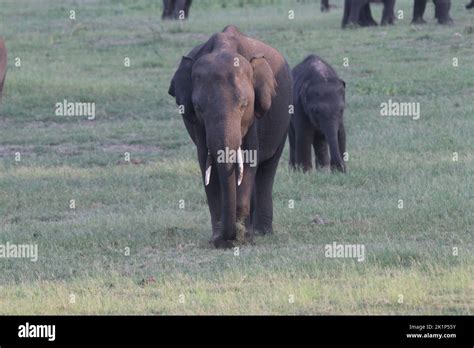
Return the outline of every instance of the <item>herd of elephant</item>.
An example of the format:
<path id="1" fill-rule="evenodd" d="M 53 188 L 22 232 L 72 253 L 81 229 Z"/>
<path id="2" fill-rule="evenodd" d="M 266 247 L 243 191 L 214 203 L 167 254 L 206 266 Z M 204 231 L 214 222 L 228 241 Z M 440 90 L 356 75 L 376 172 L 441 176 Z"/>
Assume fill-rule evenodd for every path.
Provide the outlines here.
<path id="1" fill-rule="evenodd" d="M 235 242 L 251 239 L 254 234 L 267 234 L 273 232 L 273 206 L 272 191 L 277 168 L 288 136 L 289 140 L 289 164 L 292 169 L 307 172 L 313 169 L 313 152 L 317 170 L 346 172 L 346 136 L 344 121 L 346 83 L 340 78 L 332 67 L 317 55 L 310 55 L 292 69 L 282 55 L 274 48 L 261 41 L 248 37 L 231 24 L 221 32 L 215 34 L 183 56 L 171 80 L 168 92 L 174 98 L 184 122 L 185 127 L 197 149 L 197 155 L 210 213 L 212 228 L 211 243 L 218 248 L 234 247 Z M 347 25 L 353 21 L 360 25 L 373 22 L 370 12 L 369 1 L 346 0 L 344 16 Z M 449 16 L 450 1 L 435 0 L 437 20 L 444 24 L 451 20 Z M 393 7 L 395 0 L 382 0 L 387 7 L 383 12 L 382 24 L 393 24 Z M 421 23 L 427 0 L 415 0 L 414 22 Z M 255 153 L 256 163 L 243 159 L 248 153 Z M 235 155 L 223 157 L 222 153 Z"/>
<path id="2" fill-rule="evenodd" d="M 346 84 L 329 64 L 316 55 L 310 55 L 291 70 L 286 60 L 275 48 L 243 34 L 234 26 L 227 26 L 222 32 L 212 35 L 208 41 L 194 48 L 182 58 L 170 84 L 168 93 L 175 98 L 186 128 L 197 149 L 197 155 L 211 216 L 212 230 L 211 242 L 217 247 L 232 247 L 234 239 L 245 240 L 255 233 L 264 234 L 271 233 L 273 217 L 272 191 L 276 170 L 289 133 L 290 144 L 290 167 L 304 171 L 312 170 L 312 154 L 313 148 L 316 167 L 326 170 L 347 171 L 344 160 L 346 137 L 343 120 Z M 242 155 L 254 152 L 256 159 L 254 165 Z M 235 153 L 234 157 L 221 157 L 221 153 Z"/>
<path id="3" fill-rule="evenodd" d="M 345 0 L 344 7 L 344 11 L 342 23 L 342 27 L 344 28 L 349 25 L 356 26 L 375 26 L 377 23 L 372 16 L 370 8 L 370 2 L 380 2 L 384 5 L 381 21 L 381 25 L 390 25 L 394 24 L 395 18 L 395 0 Z M 438 21 L 439 24 L 449 24 L 453 22 L 449 14 L 451 5 L 451 0 L 433 0 L 435 7 L 435 17 Z M 412 24 L 423 24 L 426 22 L 423 18 L 428 0 L 414 0 Z M 329 0 L 322 0 L 321 4 L 321 8 L 325 10 L 329 10 Z M 474 0 L 470 3 L 474 3 Z"/>
<path id="4" fill-rule="evenodd" d="M 329 64 L 316 55 L 310 55 L 291 70 L 286 60 L 275 48 L 243 34 L 234 26 L 227 26 L 222 32 L 214 34 L 204 43 L 196 47 L 183 57 L 171 81 L 168 93 L 175 98 L 186 128 L 196 148 L 211 217 L 212 231 L 211 242 L 217 247 L 232 247 L 236 239 L 250 238 L 254 233 L 265 234 L 272 232 L 273 210 L 272 195 L 275 173 L 288 136 L 290 145 L 290 167 L 306 172 L 312 169 L 312 155 L 314 150 L 315 167 L 328 171 L 334 170 L 345 172 L 346 135 L 343 120 L 346 84 Z M 370 12 L 369 0 L 346 0 L 345 5 L 343 26 L 352 23 L 359 25 L 373 25 L 374 21 Z M 192 0 L 164 0 L 163 18 L 187 18 Z M 444 24 L 452 20 L 449 16 L 450 0 L 434 0 L 438 22 Z M 7 54 L 4 41 L 0 38 L 0 99 L 6 74 Z M 382 0 L 385 6 L 381 24 L 393 24 L 395 0 Z M 415 0 L 413 22 L 421 23 L 427 0 Z M 255 154 L 256 163 L 244 160 L 244 154 Z M 233 157 L 221 157 L 223 153 L 236 153 Z M 329 9 L 329 1 L 322 0 L 322 6 Z M 467 6 L 474 7 L 474 0 Z"/>
<path id="5" fill-rule="evenodd" d="M 383 25 L 392 25 L 395 21 L 395 6 L 396 0 L 344 0 L 344 10 L 342 22 L 342 27 L 353 26 L 374 26 L 378 25 L 371 12 L 370 3 L 373 2 L 383 3 L 384 7 L 380 24 Z M 187 19 L 192 2 L 192 0 L 163 0 L 163 8 L 162 19 Z M 451 5 L 451 0 L 433 0 L 435 7 L 435 16 L 439 24 L 451 24 L 453 21 L 449 14 Z M 412 24 L 422 24 L 426 23 L 423 18 L 428 0 L 414 0 Z M 321 12 L 329 11 L 331 7 L 328 0 L 321 0 Z M 465 6 L 468 9 L 474 8 L 474 0 Z"/>

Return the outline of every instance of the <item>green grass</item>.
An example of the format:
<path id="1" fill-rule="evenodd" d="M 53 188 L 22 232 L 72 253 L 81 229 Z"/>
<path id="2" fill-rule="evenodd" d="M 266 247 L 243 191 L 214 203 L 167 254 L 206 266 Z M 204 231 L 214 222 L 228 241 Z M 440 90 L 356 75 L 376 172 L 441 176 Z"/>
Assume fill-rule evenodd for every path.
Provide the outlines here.
<path id="1" fill-rule="evenodd" d="M 474 162 L 474 50 L 474 14 L 464 10 L 462 1 L 453 1 L 454 26 L 440 27 L 434 23 L 432 5 L 427 6 L 427 26 L 410 27 L 411 0 L 396 1 L 406 17 L 395 26 L 341 31 L 342 6 L 326 15 L 319 12 L 319 2 L 247 1 L 196 1 L 187 23 L 161 22 L 159 1 L 138 0 L 76 1 L 2 1 L 0 8 L 0 30 L 9 50 L 9 64 L 4 96 L 0 108 L 0 243 L 38 243 L 39 258 L 36 264 L 25 259 L 0 259 L 0 314 L 76 314 L 80 313 L 165 314 L 472 314 L 474 310 L 473 254 Z M 166 90 L 181 56 L 228 24 L 235 24 L 244 32 L 279 49 L 293 66 L 310 53 L 317 53 L 331 63 L 347 83 L 346 127 L 348 135 L 349 171 L 346 175 L 317 173 L 305 175 L 287 169 L 288 147 L 283 154 L 274 189 L 274 235 L 256 238 L 255 245 L 242 246 L 238 257 L 233 250 L 214 250 L 209 244 L 210 220 L 194 148 Z M 54 116 L 54 104 L 63 100 L 96 102 L 96 120 Z M 380 104 L 389 100 L 420 102 L 421 119 L 380 117 Z M 335 242 L 365 244 L 365 261 L 325 258 L 323 245 Z M 123 163 L 124 152 L 130 152 L 137 165 Z M 322 225 L 311 223 L 317 214 L 327 223 Z M 67 19 L 71 9 L 76 10 L 76 21 Z M 452 57 L 459 57 L 460 67 L 452 67 Z M 289 9 L 295 10 L 295 21 L 288 20 Z M 131 67 L 123 67 L 124 57 L 131 59 Z M 374 6 L 375 17 L 380 19 L 380 6 Z M 14 67 L 15 57 L 21 57 L 21 67 Z M 344 57 L 349 57 L 350 67 L 342 67 Z M 76 201 L 76 209 L 69 209 L 69 199 Z M 14 161 L 15 151 L 21 153 L 21 162 Z M 398 199 L 404 200 L 404 209 L 397 209 Z M 454 151 L 460 156 L 456 163 L 451 160 Z M 294 210 L 288 207 L 289 199 L 295 201 Z M 453 255 L 453 246 L 459 249 L 458 257 Z"/>

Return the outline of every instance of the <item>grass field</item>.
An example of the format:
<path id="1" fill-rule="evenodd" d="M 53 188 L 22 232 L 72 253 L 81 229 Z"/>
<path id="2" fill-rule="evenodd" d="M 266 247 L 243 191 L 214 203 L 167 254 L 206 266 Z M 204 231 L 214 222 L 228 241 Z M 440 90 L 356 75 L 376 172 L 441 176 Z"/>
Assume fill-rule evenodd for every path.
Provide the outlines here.
<path id="1" fill-rule="evenodd" d="M 152 0 L 26 1 L 0 0 L 0 30 L 9 51 L 8 71 L 0 113 L 0 243 L 37 243 L 38 262 L 22 259 L 0 259 L 0 314 L 473 314 L 474 310 L 474 179 L 474 13 L 464 10 L 464 1 L 453 1 L 454 26 L 439 27 L 433 19 L 433 4 L 429 5 L 425 16 L 429 23 L 422 27 L 410 26 L 411 0 L 397 0 L 397 8 L 405 13 L 395 26 L 341 31 L 342 4 L 326 15 L 319 12 L 319 1 L 241 1 L 227 2 L 225 9 L 215 1 L 194 1 L 189 22 L 161 22 L 161 2 Z M 261 39 L 284 53 L 292 67 L 310 53 L 317 53 L 331 63 L 347 83 L 347 108 L 345 114 L 349 157 L 347 174 L 293 173 L 287 168 L 288 146 L 281 160 L 274 190 L 274 235 L 255 238 L 255 245 L 241 245 L 238 257 L 234 250 L 216 250 L 208 244 L 211 233 L 210 219 L 193 145 L 167 91 L 171 77 L 182 55 L 228 24 L 234 24 L 250 36 Z M 421 119 L 380 117 L 380 104 L 389 100 L 420 103 Z M 55 116 L 55 103 L 64 101 L 96 102 L 96 118 Z M 326 258 L 323 247 L 333 242 L 365 245 L 365 260 Z M 375 17 L 380 20 L 381 7 L 374 6 Z M 295 20 L 288 20 L 288 10 L 295 10 Z M 129 152 L 133 163 L 124 162 L 124 153 Z M 75 10 L 76 20 L 69 20 L 70 10 Z M 130 58 L 131 67 L 124 67 L 124 58 Z M 312 223 L 317 215 L 325 224 Z M 15 67 L 15 58 L 21 58 L 21 67 Z M 343 58 L 349 58 L 349 67 L 343 67 Z M 459 66 L 453 68 L 453 58 L 458 58 Z M 22 160 L 14 161 L 18 151 Z"/>

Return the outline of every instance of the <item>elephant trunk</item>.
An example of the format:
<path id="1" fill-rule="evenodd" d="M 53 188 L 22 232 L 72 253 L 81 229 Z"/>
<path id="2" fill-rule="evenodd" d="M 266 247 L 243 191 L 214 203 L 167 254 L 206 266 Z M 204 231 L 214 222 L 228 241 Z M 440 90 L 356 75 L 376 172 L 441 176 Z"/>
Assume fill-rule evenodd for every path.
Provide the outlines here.
<path id="1" fill-rule="evenodd" d="M 227 136 L 208 137 L 207 141 L 209 151 L 206 166 L 206 184 L 207 178 L 211 176 L 211 170 L 216 171 L 218 176 L 221 194 L 221 208 L 220 219 L 221 235 L 219 239 L 226 241 L 235 239 L 236 235 L 236 225 L 237 187 L 242 181 L 244 173 L 243 158 L 240 146 L 241 142 L 240 131 L 235 132 L 236 128 L 240 130 L 240 127 L 231 127 L 231 125 L 221 125 L 224 129 L 218 129 L 214 128 L 212 132 L 208 132 L 208 135 L 213 134 L 221 134 Z"/>
<path id="2" fill-rule="evenodd" d="M 339 126 L 332 123 L 328 122 L 322 125 L 323 130 L 327 141 L 329 146 L 329 150 L 331 159 L 331 167 L 336 169 L 342 172 L 345 172 L 345 165 L 341 155 L 339 143 L 338 134 Z"/>
<path id="3" fill-rule="evenodd" d="M 234 163 L 218 163 L 216 167 L 218 173 L 220 186 L 221 186 L 221 200 L 222 204 L 221 209 L 221 220 L 222 236 L 224 240 L 231 240 L 235 238 L 236 234 L 236 172 Z"/>

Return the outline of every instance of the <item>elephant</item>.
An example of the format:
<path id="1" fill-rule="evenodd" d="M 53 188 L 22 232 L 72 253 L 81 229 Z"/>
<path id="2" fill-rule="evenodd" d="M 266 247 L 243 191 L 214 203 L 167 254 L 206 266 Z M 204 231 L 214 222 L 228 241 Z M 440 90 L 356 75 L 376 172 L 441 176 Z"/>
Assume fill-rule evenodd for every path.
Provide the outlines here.
<path id="1" fill-rule="evenodd" d="M 344 5 L 344 11 L 342 23 L 342 27 L 344 28 L 349 25 L 370 26 L 377 25 L 371 14 L 370 7 L 370 2 L 375 2 L 370 0 L 345 0 Z M 395 18 L 395 0 L 381 0 L 384 6 L 381 22 L 381 25 L 390 25 L 394 24 Z"/>
<path id="2" fill-rule="evenodd" d="M 439 24 L 451 24 L 453 21 L 449 14 L 450 9 L 451 5 L 451 0 L 433 0 L 435 7 L 435 18 L 437 19 Z M 426 8 L 427 0 L 414 0 L 414 6 L 412 24 L 423 24 L 427 22 L 423 18 L 424 13 Z"/>
<path id="3" fill-rule="evenodd" d="M 0 99 L 1 99 L 6 75 L 7 63 L 7 51 L 5 45 L 4 40 L 0 38 Z"/>
<path id="4" fill-rule="evenodd" d="M 162 19 L 187 19 L 189 15 L 189 11 L 193 0 L 163 0 L 163 6 Z"/>
<path id="5" fill-rule="evenodd" d="M 470 9 L 474 8 L 474 0 L 470 0 L 472 1 L 470 3 L 466 5 L 466 9 Z"/>
<path id="6" fill-rule="evenodd" d="M 168 93 L 175 98 L 176 104 L 181 108 L 186 129 L 197 148 L 198 159 L 211 217 L 212 231 L 211 243 L 216 247 L 232 247 L 235 239 L 250 237 L 255 233 L 264 234 L 273 232 L 272 222 L 273 215 L 272 191 L 276 170 L 286 141 L 290 118 L 289 110 L 292 99 L 292 82 L 291 71 L 285 58 L 274 48 L 258 40 L 249 37 L 240 32 L 237 27 L 230 25 L 221 32 L 211 36 L 208 41 L 196 47 L 183 57 L 171 81 Z M 232 154 L 228 158 L 221 155 L 226 151 Z M 247 153 L 247 160 L 243 160 L 243 153 Z M 248 159 L 254 154 L 254 162 Z"/>
<path id="7" fill-rule="evenodd" d="M 317 55 L 311 54 L 292 70 L 294 86 L 293 93 L 294 114 L 291 119 L 289 132 L 290 154 L 289 166 L 294 169 L 300 169 L 304 172 L 310 171 L 312 168 L 311 145 L 314 149 L 316 168 L 327 170 L 331 168 L 346 173 L 346 167 L 343 158 L 346 147 L 346 136 L 343 118 L 345 103 L 345 82 L 339 78 L 335 70 Z"/>
<path id="8" fill-rule="evenodd" d="M 321 12 L 329 12 L 330 9 L 329 0 L 321 0 L 321 7 L 320 5 Z"/>

